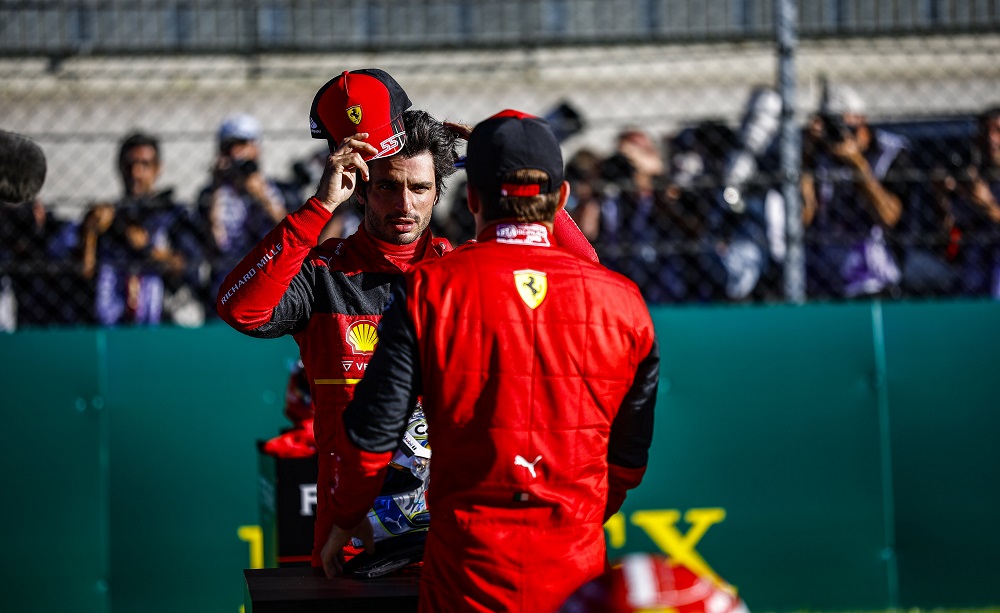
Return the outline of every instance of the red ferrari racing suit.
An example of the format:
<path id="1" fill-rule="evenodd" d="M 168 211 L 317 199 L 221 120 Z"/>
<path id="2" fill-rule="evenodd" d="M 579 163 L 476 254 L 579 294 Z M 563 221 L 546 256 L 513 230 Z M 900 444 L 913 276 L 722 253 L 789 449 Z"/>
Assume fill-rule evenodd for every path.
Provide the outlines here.
<path id="1" fill-rule="evenodd" d="M 391 282 L 421 259 L 435 258 L 452 249 L 448 240 L 431 237 L 429 231 L 409 245 L 396 245 L 373 238 L 362 227 L 347 239 L 331 239 L 316 247 L 322 229 L 333 215 L 314 197 L 297 210 L 288 214 L 226 277 L 216 302 L 219 315 L 233 328 L 254 337 L 271 338 L 291 334 L 298 344 L 316 412 L 314 427 L 319 460 L 316 521 L 314 532 L 313 565 L 321 565 L 319 554 L 332 526 L 330 460 L 337 447 L 336 439 L 341 428 L 341 413 L 353 396 L 356 384 L 362 379 L 378 340 L 377 328 L 390 294 Z M 597 260 L 593 249 L 567 215 L 560 219 L 559 236 L 582 256 Z"/>
<path id="2" fill-rule="evenodd" d="M 659 352 L 650 316 L 634 282 L 554 246 L 544 225 L 503 223 L 487 228 L 475 244 L 464 246 L 440 260 L 419 263 L 396 292 L 383 320 L 381 345 L 343 418 L 348 442 L 334 465 L 334 523 L 346 529 L 363 520 L 417 394 L 422 394 L 433 456 L 428 503 L 433 518 L 426 545 L 420 592 L 422 611 L 553 611 L 580 585 L 605 571 L 606 552 L 603 522 L 621 506 L 627 490 L 639 485 L 648 459 L 659 370 Z"/>

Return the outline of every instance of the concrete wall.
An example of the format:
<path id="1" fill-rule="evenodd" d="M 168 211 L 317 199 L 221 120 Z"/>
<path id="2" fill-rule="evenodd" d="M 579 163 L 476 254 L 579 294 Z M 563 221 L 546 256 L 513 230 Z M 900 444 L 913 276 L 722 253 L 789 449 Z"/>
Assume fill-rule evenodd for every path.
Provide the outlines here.
<path id="1" fill-rule="evenodd" d="M 182 200 L 191 201 L 207 178 L 214 151 L 214 132 L 221 120 L 231 112 L 249 112 L 262 120 L 265 130 L 264 168 L 278 178 L 287 175 L 290 164 L 323 147 L 308 137 L 308 110 L 316 89 L 344 69 L 378 66 L 398 78 L 416 105 L 440 118 L 473 123 L 501 109 L 510 107 L 543 114 L 565 100 L 583 114 L 588 128 L 565 142 L 566 156 L 584 145 L 605 154 L 612 150 L 618 130 L 637 123 L 657 136 L 667 136 L 687 122 L 716 117 L 737 125 L 752 86 L 776 82 L 776 56 L 770 43 L 647 45 L 396 53 L 337 53 L 304 55 L 94 58 L 78 56 L 55 63 L 42 59 L 0 59 L 0 128 L 27 133 L 39 140 L 49 159 L 50 173 L 41 198 L 67 216 L 78 215 L 87 201 L 114 198 L 120 191 L 115 166 L 118 140 L 131 128 L 145 129 L 163 136 L 165 165 L 161 186 L 174 186 Z M 818 106 L 820 77 L 853 84 L 867 101 L 870 115 L 876 119 L 973 113 L 1000 100 L 1000 35 L 987 34 L 961 37 L 804 40 L 798 52 L 798 116 L 803 119 Z"/>

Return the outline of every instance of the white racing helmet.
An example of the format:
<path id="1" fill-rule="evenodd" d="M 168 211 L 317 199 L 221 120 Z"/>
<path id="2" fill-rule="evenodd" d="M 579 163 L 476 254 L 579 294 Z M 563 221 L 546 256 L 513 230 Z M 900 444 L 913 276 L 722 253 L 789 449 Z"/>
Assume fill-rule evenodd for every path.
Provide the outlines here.
<path id="1" fill-rule="evenodd" d="M 390 461 L 390 466 L 402 470 L 408 470 L 419 479 L 426 480 L 426 475 L 429 467 L 431 452 L 427 435 L 427 423 L 422 408 L 422 404 L 418 401 L 417 405 L 411 416 L 402 440 L 393 457 Z"/>
<path id="2" fill-rule="evenodd" d="M 359 554 L 345 567 L 345 571 L 359 577 L 370 578 L 384 575 L 422 559 L 423 546 L 430 519 L 425 496 L 429 482 L 429 468 L 431 452 L 427 435 L 427 423 L 420 403 L 418 402 L 401 441 L 389 464 L 390 470 L 383 488 L 383 493 L 375 499 L 367 518 L 373 529 L 376 551 L 375 555 Z M 360 549 L 364 544 L 356 537 L 351 544 Z"/>

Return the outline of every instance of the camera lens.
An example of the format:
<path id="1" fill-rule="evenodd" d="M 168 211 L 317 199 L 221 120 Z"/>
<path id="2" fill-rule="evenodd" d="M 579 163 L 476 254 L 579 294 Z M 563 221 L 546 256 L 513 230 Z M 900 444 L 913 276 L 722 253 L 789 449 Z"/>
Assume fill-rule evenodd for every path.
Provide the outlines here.
<path id="1" fill-rule="evenodd" d="M 246 160 L 241 160 L 236 163 L 236 168 L 241 175 L 246 176 L 253 174 L 258 171 L 258 165 L 256 161 L 251 159 Z"/>

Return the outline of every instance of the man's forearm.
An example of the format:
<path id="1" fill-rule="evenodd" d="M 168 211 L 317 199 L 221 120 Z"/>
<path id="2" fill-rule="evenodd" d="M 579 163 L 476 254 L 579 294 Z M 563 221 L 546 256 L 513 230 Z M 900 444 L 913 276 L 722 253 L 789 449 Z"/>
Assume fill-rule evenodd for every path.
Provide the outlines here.
<path id="1" fill-rule="evenodd" d="M 887 190 L 875 176 L 867 161 L 862 158 L 855 162 L 856 184 L 877 215 L 882 224 L 888 227 L 894 227 L 898 222 L 902 213 L 902 203 L 896 195 Z"/>
<path id="2" fill-rule="evenodd" d="M 226 277 L 220 288 L 216 306 L 221 317 L 234 328 L 243 331 L 252 330 L 268 322 L 271 315 L 316 242 L 331 213 L 311 198 L 303 207 L 289 215 L 271 230 L 241 261 Z"/>

